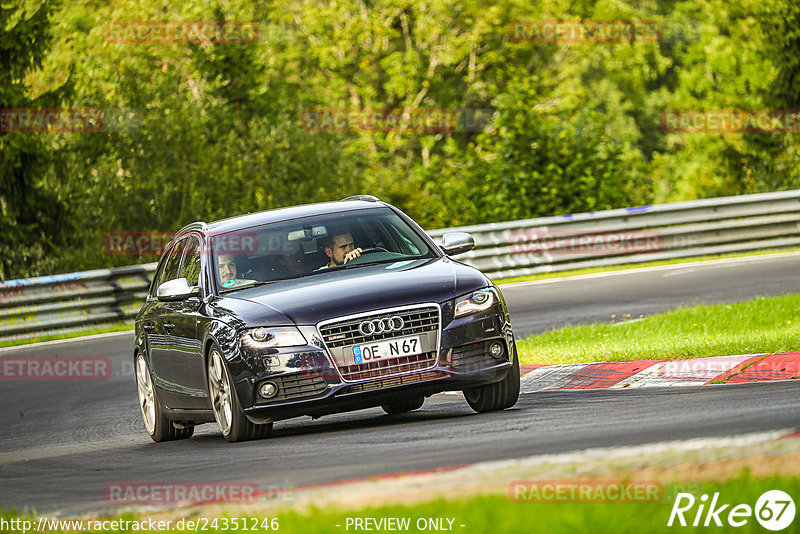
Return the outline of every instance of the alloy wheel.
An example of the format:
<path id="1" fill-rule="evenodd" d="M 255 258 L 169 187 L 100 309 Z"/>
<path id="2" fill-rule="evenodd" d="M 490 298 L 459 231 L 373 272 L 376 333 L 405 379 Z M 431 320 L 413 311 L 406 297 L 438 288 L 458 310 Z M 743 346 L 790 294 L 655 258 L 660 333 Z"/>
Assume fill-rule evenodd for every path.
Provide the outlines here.
<path id="1" fill-rule="evenodd" d="M 139 399 L 139 403 L 146 429 L 152 435 L 155 429 L 155 401 L 152 382 L 144 356 L 140 354 L 137 358 L 136 372 L 137 380 L 137 387 Z"/>
<path id="2" fill-rule="evenodd" d="M 219 425 L 223 435 L 228 435 L 231 430 L 233 415 L 232 409 L 231 384 L 220 353 L 217 349 L 213 349 L 210 355 L 209 370 L 209 387 L 212 405 L 216 421 Z"/>

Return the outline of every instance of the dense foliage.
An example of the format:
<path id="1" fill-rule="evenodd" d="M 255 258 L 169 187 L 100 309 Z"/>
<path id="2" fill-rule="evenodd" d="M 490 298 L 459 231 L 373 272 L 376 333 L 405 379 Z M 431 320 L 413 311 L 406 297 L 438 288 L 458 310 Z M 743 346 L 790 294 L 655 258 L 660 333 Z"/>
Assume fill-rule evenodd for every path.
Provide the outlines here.
<path id="1" fill-rule="evenodd" d="M 792 0 L 663 0 L 499 1 L 385 0 L 277 1 L 226 0 L 181 4 L 164 0 L 91 0 L 59 3 L 43 0 L 0 0 L 0 109 L 61 108 L 104 110 L 100 131 L 0 132 L 0 279 L 150 261 L 153 257 L 109 254 L 104 245 L 108 232 L 173 231 L 187 223 L 293 204 L 336 199 L 355 193 L 371 193 L 396 204 L 429 228 L 799 187 L 800 148 L 797 133 L 673 132 L 660 128 L 664 110 L 800 109 L 800 7 Z M 655 20 L 663 30 L 658 40 L 551 42 L 514 36 L 514 21 L 575 20 Z M 317 128 L 308 114 L 330 109 L 375 113 L 391 109 L 431 116 L 434 109 L 457 117 L 447 128 L 412 127 Z M 246 42 L 168 41 L 151 29 L 160 21 L 257 22 L 258 39 Z"/>
<path id="2" fill-rule="evenodd" d="M 19 275 L 30 271 L 51 268 L 57 263 L 47 256 L 56 253 L 59 247 L 55 237 L 64 221 L 63 203 L 44 176 L 48 171 L 54 149 L 43 134 L 0 131 L 0 280 L 6 275 Z M 40 68 L 51 39 L 49 18 L 56 7 L 53 2 L 41 2 L 35 6 L 10 6 L 0 2 L 0 56 L 2 63 L 0 70 L 0 108 L 24 109 L 56 107 L 65 91 L 65 84 L 52 85 L 35 96 L 30 96 L 25 84 L 25 76 Z"/>

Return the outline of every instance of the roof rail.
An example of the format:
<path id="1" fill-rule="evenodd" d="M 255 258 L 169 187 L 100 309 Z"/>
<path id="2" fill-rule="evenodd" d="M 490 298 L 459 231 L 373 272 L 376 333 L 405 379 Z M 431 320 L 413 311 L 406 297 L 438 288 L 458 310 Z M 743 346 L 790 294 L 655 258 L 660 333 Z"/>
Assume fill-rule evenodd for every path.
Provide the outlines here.
<path id="1" fill-rule="evenodd" d="M 208 224 L 202 221 L 198 221 L 189 224 L 177 231 L 175 235 L 181 234 L 181 233 L 192 230 L 206 231 Z"/>
<path id="2" fill-rule="evenodd" d="M 357 200 L 373 202 L 380 202 L 380 199 L 375 196 L 371 195 L 353 195 L 340 200 L 341 201 L 350 201 Z"/>

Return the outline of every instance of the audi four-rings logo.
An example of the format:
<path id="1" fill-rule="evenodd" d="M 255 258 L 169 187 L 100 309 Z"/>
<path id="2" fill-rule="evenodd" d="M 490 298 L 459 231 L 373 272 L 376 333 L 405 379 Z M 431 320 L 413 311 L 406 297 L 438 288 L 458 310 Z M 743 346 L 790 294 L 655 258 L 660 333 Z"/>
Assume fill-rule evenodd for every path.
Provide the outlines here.
<path id="1" fill-rule="evenodd" d="M 395 316 L 388 318 L 378 319 L 367 321 L 360 323 L 359 329 L 362 334 L 366 336 L 396 331 L 400 331 L 404 325 L 403 319 L 399 316 Z"/>

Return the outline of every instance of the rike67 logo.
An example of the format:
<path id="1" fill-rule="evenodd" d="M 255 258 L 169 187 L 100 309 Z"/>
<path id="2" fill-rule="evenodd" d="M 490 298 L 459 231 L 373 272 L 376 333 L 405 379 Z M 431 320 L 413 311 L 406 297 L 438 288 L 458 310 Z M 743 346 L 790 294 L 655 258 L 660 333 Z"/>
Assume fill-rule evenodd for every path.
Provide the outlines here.
<path id="1" fill-rule="evenodd" d="M 773 531 L 782 531 L 792 524 L 796 514 L 795 504 L 791 496 L 780 490 L 770 490 L 762 494 L 756 502 L 754 508 L 747 504 L 737 504 L 725 503 L 720 497 L 720 492 L 714 493 L 709 503 L 709 495 L 703 493 L 698 500 L 692 493 L 681 493 L 677 494 L 666 526 L 684 526 L 703 527 L 728 525 L 734 527 L 740 527 L 746 525 L 754 515 L 756 520 L 763 528 Z"/>

